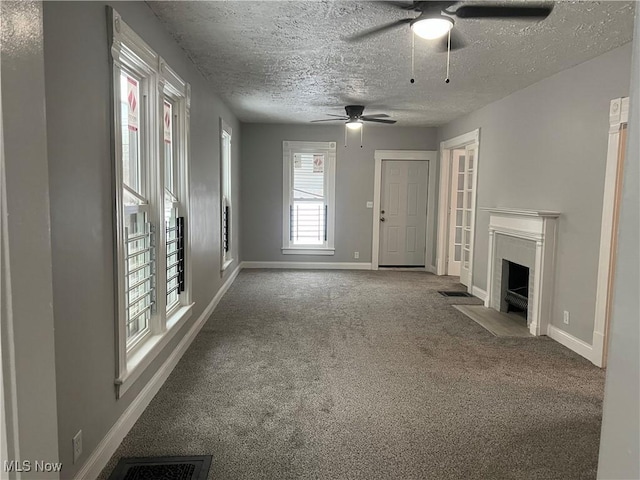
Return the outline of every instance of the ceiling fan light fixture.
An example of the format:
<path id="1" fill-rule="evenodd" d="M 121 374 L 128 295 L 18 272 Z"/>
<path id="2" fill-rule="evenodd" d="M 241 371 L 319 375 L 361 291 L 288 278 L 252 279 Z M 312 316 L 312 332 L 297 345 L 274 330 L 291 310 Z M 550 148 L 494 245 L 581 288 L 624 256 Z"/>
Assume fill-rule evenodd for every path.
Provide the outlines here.
<path id="1" fill-rule="evenodd" d="M 346 122 L 346 127 L 352 130 L 357 130 L 361 128 L 363 124 L 363 121 L 353 119 Z"/>
<path id="2" fill-rule="evenodd" d="M 435 16 L 421 16 L 414 20 L 410 25 L 413 32 L 420 37 L 429 40 L 437 39 L 447 34 L 452 28 L 454 24 L 453 19 L 444 15 L 437 15 Z"/>

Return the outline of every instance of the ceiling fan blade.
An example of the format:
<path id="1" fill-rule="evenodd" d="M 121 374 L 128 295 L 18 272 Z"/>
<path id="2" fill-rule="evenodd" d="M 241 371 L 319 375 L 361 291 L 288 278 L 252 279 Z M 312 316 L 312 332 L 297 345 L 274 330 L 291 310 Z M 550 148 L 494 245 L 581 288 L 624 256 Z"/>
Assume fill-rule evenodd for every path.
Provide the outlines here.
<path id="1" fill-rule="evenodd" d="M 467 43 L 462 35 L 454 28 L 450 31 L 451 35 L 451 51 L 458 50 L 465 47 Z M 448 46 L 448 39 L 447 35 L 446 35 L 436 40 L 436 50 L 440 52 L 447 52 Z"/>
<path id="2" fill-rule="evenodd" d="M 359 33 L 346 38 L 346 40 L 351 42 L 358 41 L 380 34 L 392 29 L 399 27 L 403 25 L 407 24 L 413 20 L 412 18 L 406 18 L 386 24 L 363 31 Z"/>
<path id="3" fill-rule="evenodd" d="M 388 114 L 380 113 L 376 114 L 365 115 L 361 117 L 364 120 L 372 118 L 388 118 L 389 116 Z"/>
<path id="4" fill-rule="evenodd" d="M 368 122 L 372 122 L 388 124 L 395 124 L 396 122 L 396 120 L 379 119 L 375 118 L 362 118 L 361 116 L 361 120 Z"/>
<path id="5" fill-rule="evenodd" d="M 330 122 L 328 121 L 334 122 L 339 121 L 348 120 L 348 118 L 333 118 L 329 119 L 324 119 L 316 120 L 312 120 L 311 123 L 324 122 Z"/>
<path id="6" fill-rule="evenodd" d="M 341 119 L 347 119 L 349 118 L 344 115 L 329 114 L 325 114 L 325 115 L 335 117 L 337 117 Z"/>
<path id="7" fill-rule="evenodd" d="M 549 4 L 537 5 L 538 6 L 525 5 L 513 6 L 509 5 L 501 6 L 493 6 L 471 5 L 459 7 L 453 14 L 460 18 L 493 18 L 497 19 L 504 18 L 521 18 L 544 19 L 552 12 L 553 6 Z"/>

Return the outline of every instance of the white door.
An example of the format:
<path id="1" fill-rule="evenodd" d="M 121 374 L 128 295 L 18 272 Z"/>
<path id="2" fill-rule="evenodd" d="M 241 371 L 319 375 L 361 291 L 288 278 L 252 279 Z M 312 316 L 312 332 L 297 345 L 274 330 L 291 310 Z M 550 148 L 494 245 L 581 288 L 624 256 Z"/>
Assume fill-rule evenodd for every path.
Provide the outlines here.
<path id="1" fill-rule="evenodd" d="M 408 161 L 384 160 L 382 164 L 382 178 L 380 222 L 380 239 L 379 266 L 425 266 L 426 237 L 427 187 L 428 161 Z"/>
<path id="2" fill-rule="evenodd" d="M 473 237 L 475 229 L 475 203 L 476 177 L 475 172 L 478 144 L 473 144 L 465 147 L 463 178 L 463 185 L 462 198 L 463 202 L 462 215 L 462 257 L 460 267 L 460 283 L 468 287 L 471 283 L 471 260 L 473 253 Z M 459 167 L 462 167 L 463 162 L 459 162 Z"/>
<path id="3" fill-rule="evenodd" d="M 462 240 L 464 208 L 464 196 L 466 151 L 463 149 L 452 151 L 451 180 L 449 218 L 449 248 L 447 266 L 447 275 L 460 276 L 460 272 L 462 255 Z"/>

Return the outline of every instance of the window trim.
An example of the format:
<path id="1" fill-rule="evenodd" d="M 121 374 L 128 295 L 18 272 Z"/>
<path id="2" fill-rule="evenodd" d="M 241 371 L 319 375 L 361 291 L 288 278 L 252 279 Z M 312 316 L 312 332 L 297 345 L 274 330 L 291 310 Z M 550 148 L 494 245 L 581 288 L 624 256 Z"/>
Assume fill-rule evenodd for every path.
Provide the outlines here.
<path id="1" fill-rule="evenodd" d="M 234 229 L 230 229 L 232 233 L 228 251 L 224 251 L 224 213 L 225 207 L 229 207 L 231 214 L 231 223 L 233 223 L 234 216 L 233 201 L 232 199 L 233 193 L 231 182 L 232 153 L 233 137 L 232 128 L 220 117 L 220 214 L 220 253 L 221 251 L 220 269 L 223 273 L 234 261 L 234 248 L 233 250 Z M 224 141 L 225 134 L 229 139 L 229 149 L 228 168 L 225 169 L 224 160 Z M 225 188 L 226 181 L 225 177 L 228 173 L 228 184 Z M 229 191 L 226 193 L 227 187 Z"/>
<path id="2" fill-rule="evenodd" d="M 114 175 L 115 207 L 114 220 L 116 261 L 115 265 L 116 309 L 115 323 L 116 331 L 116 373 L 115 377 L 116 397 L 120 398 L 135 382 L 176 334 L 187 319 L 192 315 L 194 304 L 191 300 L 191 237 L 189 233 L 190 207 L 189 203 L 190 85 L 182 80 L 122 19 L 116 10 L 108 8 L 108 22 L 111 41 L 111 53 L 113 117 Z M 140 109 L 140 121 L 141 169 L 145 167 L 144 198 L 136 193 L 135 197 L 148 202 L 131 208 L 148 213 L 150 223 L 156 227 L 156 297 L 155 312 L 151 317 L 148 331 L 132 344 L 127 345 L 124 265 L 125 259 L 125 219 L 123 169 L 121 129 L 120 76 L 122 71 L 141 75 L 140 103 L 145 102 Z M 171 97 L 179 111 L 178 117 L 176 158 L 178 180 L 184 213 L 187 236 L 185 244 L 185 290 L 180 306 L 170 312 L 166 312 L 166 270 L 166 239 L 164 234 L 164 159 L 162 115 L 165 95 Z"/>
<path id="3" fill-rule="evenodd" d="M 286 255 L 335 255 L 335 187 L 336 165 L 336 142 L 283 141 L 283 188 L 282 221 L 282 243 L 281 254 Z M 323 154 L 325 158 L 325 175 L 327 215 L 327 238 L 325 246 L 311 245 L 294 245 L 290 239 L 290 211 L 294 161 L 293 158 L 295 153 L 310 154 Z"/>
<path id="4" fill-rule="evenodd" d="M 190 85 L 181 79 L 174 70 L 169 67 L 162 57 L 159 57 L 158 96 L 158 106 L 159 112 L 164 112 L 165 97 L 171 101 L 173 106 L 173 113 L 176 118 L 175 130 L 176 136 L 173 162 L 175 169 L 173 173 L 175 186 L 172 195 L 178 194 L 178 216 L 183 216 L 187 234 L 184 248 L 185 264 L 185 290 L 180 294 L 184 298 L 168 312 L 166 309 L 166 295 L 159 295 L 158 310 L 162 309 L 166 316 L 162 330 L 167 330 L 167 326 L 175 317 L 179 319 L 182 308 L 191 304 L 191 280 L 192 276 L 191 259 L 191 237 L 188 233 L 190 224 L 190 179 L 189 175 L 190 119 L 190 106 L 191 94 Z M 164 138 L 162 121 L 159 125 L 159 171 L 160 199 L 163 207 L 160 211 L 164 213 L 165 187 L 165 157 L 163 145 Z M 157 235 L 164 255 L 158 255 L 158 278 L 157 283 L 166 286 L 166 235 Z M 164 217 L 158 219 L 158 224 L 164 226 Z"/>

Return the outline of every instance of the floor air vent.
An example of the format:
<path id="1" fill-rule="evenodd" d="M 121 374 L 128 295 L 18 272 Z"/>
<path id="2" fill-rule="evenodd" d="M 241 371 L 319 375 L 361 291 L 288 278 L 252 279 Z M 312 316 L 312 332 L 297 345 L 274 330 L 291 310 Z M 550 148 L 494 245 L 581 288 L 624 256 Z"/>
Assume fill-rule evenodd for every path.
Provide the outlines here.
<path id="1" fill-rule="evenodd" d="M 438 291 L 439 294 L 446 297 L 472 297 L 472 295 L 467 292 L 463 291 Z"/>
<path id="2" fill-rule="evenodd" d="M 124 458 L 120 460 L 108 480 L 206 480 L 211 463 L 212 456 L 192 456 L 190 457 L 152 457 Z"/>

